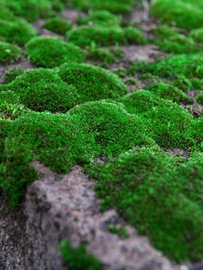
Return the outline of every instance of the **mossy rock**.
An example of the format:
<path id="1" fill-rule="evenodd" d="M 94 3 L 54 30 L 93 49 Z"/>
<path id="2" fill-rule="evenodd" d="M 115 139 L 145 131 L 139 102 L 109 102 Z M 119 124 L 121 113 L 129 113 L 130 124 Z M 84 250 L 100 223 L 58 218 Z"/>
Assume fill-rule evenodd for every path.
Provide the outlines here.
<path id="1" fill-rule="evenodd" d="M 190 36 L 197 42 L 199 43 L 203 43 L 203 28 L 197 28 L 199 29 L 195 29 L 190 32 Z"/>
<path id="2" fill-rule="evenodd" d="M 68 44 L 65 42 L 57 38 L 53 37 L 49 37 L 39 36 L 41 37 L 36 37 L 32 39 L 26 44 L 25 49 L 28 55 L 28 58 L 38 67 L 52 68 L 60 65 L 66 62 L 71 63 L 80 63 L 84 61 L 86 57 L 84 51 L 78 47 L 73 45 L 74 44 Z"/>
<path id="3" fill-rule="evenodd" d="M 37 35 L 37 33 L 35 29 L 25 20 L 21 18 L 15 19 L 16 20 L 9 21 L 0 19 L 0 26 L 1 24 L 0 31 L 0 36 L 4 37 L 6 42 L 12 43 L 14 42 L 20 45 L 22 45 L 29 41 L 32 38 Z"/>
<path id="4" fill-rule="evenodd" d="M 115 15 L 106 10 L 97 10 L 99 11 L 94 11 L 93 13 L 86 17 L 79 17 L 77 20 L 77 24 L 80 25 L 98 25 L 106 27 L 118 26 L 119 25 L 121 21 L 121 17 Z"/>
<path id="5" fill-rule="evenodd" d="M 20 68 L 13 68 L 13 69 L 6 71 L 6 72 L 3 77 L 3 84 L 8 84 L 12 82 L 14 79 L 15 81 L 15 78 L 21 75 L 25 72 L 24 69 Z"/>
<path id="6" fill-rule="evenodd" d="M 83 103 L 87 101 L 92 101 L 109 98 L 114 99 L 126 94 L 126 89 L 124 85 L 120 80 L 118 76 L 107 70 L 102 68 L 91 65 L 85 64 L 65 64 L 56 69 L 61 79 L 67 83 L 73 85 L 77 89 L 78 93 L 78 97 L 77 102 L 78 104 Z"/>
<path id="7" fill-rule="evenodd" d="M 101 270 L 102 268 L 100 261 L 95 257 L 87 252 L 85 246 L 79 246 L 76 248 L 72 248 L 70 242 L 70 241 L 65 240 L 60 243 L 60 252 L 63 259 L 66 264 L 70 270 L 80 270 L 84 269 L 89 270 Z"/>
<path id="8" fill-rule="evenodd" d="M 46 110 L 54 113 L 59 112 L 66 112 L 72 107 L 73 107 L 77 99 L 77 93 L 76 89 L 72 86 L 62 81 L 58 75 L 52 70 L 39 68 L 37 69 L 29 70 L 23 74 L 19 76 L 13 81 L 9 84 L 5 84 L 0 86 L 0 91 L 4 91 L 9 90 L 13 91 L 20 97 L 20 102 L 32 110 L 41 112 Z"/>
<path id="9" fill-rule="evenodd" d="M 40 113 L 34 112 L 30 112 L 18 118 L 10 123 L 10 128 L 5 141 L 5 149 L 3 155 L 3 162 L 1 167 L 0 186 L 7 194 L 10 205 L 13 209 L 18 206 L 26 191 L 26 186 L 37 179 L 37 174 L 29 165 L 31 161 L 38 160 L 46 166 L 50 167 L 54 171 L 60 173 L 67 173 L 71 166 L 78 164 L 82 165 L 90 161 L 95 154 L 93 147 L 94 145 L 94 138 L 89 133 L 89 136 L 80 129 L 71 123 L 71 119 L 67 115 L 57 114 L 53 114 L 46 112 Z"/>
<path id="10" fill-rule="evenodd" d="M 67 113 L 74 117 L 79 117 L 80 120 L 77 125 L 84 129 L 88 137 L 88 133 L 94 136 L 96 142 L 100 149 L 100 153 L 98 150 L 98 156 L 115 156 L 129 149 L 134 146 L 145 144 L 155 143 L 148 139 L 144 133 L 144 128 L 142 122 L 139 117 L 131 115 L 126 111 L 124 106 L 120 103 L 114 102 L 110 100 L 104 100 L 102 101 L 88 102 L 81 105 L 76 106 Z"/>
<path id="11" fill-rule="evenodd" d="M 47 29 L 51 31 L 61 35 L 65 35 L 67 31 L 71 29 L 72 27 L 70 23 L 66 20 L 60 17 L 53 17 L 55 18 L 50 18 L 47 20 L 45 22 L 42 26 L 42 27 Z"/>
<path id="12" fill-rule="evenodd" d="M 124 14 L 129 13 L 133 9 L 135 2 L 134 0 L 120 0 L 119 2 L 116 0 L 109 1 L 107 0 L 98 0 L 94 1 L 84 0 L 74 0 L 69 3 L 68 1 L 68 3 L 69 7 L 73 8 L 77 8 L 83 10 L 83 11 L 96 10 L 107 10 L 113 13 L 118 14 Z"/>
<path id="13" fill-rule="evenodd" d="M 202 2 L 193 1 L 189 0 L 188 1 L 176 0 L 156 0 L 153 5 L 152 3 L 151 9 L 151 13 L 152 15 L 157 17 L 162 22 L 169 23 L 173 22 L 175 23 L 177 27 L 179 27 L 191 30 L 192 29 L 197 28 L 201 26 L 203 22 L 203 12 L 202 8 L 203 6 Z"/>
<path id="14" fill-rule="evenodd" d="M 193 103 L 193 99 L 187 97 L 187 95 L 182 91 L 176 87 L 172 85 L 164 83 L 155 83 L 145 88 L 145 89 L 154 93 L 161 98 L 169 100 L 172 100 L 173 102 L 182 103 L 186 103 L 188 104 Z"/>
<path id="15" fill-rule="evenodd" d="M 139 233 L 147 235 L 155 247 L 163 251 L 163 253 L 173 260 L 179 262 L 187 260 L 200 260 L 202 255 L 203 240 L 201 234 L 203 222 L 202 213 L 202 206 L 193 199 L 191 195 L 186 194 L 185 189 L 185 183 L 188 180 L 182 181 L 177 177 L 175 180 L 169 175 L 184 162 L 182 158 L 173 158 L 156 147 L 151 148 L 141 147 L 122 154 L 117 158 L 109 161 L 105 165 L 99 164 L 87 170 L 90 175 L 95 179 L 99 179 L 96 189 L 97 195 L 101 200 L 101 209 L 116 208 L 125 219 L 138 230 Z M 197 192 L 202 197 L 202 190 Z M 200 182 L 198 187 L 202 187 Z"/>
<path id="16" fill-rule="evenodd" d="M 92 26 L 82 26 L 75 29 L 73 29 L 67 32 L 67 38 L 68 42 L 70 42 L 81 47 L 90 46 L 111 46 L 115 45 L 134 44 L 132 45 L 141 44 L 145 44 L 147 40 L 140 30 L 132 27 L 128 27 L 124 29 L 123 29 L 119 27 L 105 27 L 98 25 L 94 25 Z"/>
<path id="17" fill-rule="evenodd" d="M 3 65 L 7 65 L 17 60 L 22 56 L 21 51 L 21 50 L 18 46 L 14 45 L 5 42 L 1 42 L 0 40 L 0 63 Z"/>

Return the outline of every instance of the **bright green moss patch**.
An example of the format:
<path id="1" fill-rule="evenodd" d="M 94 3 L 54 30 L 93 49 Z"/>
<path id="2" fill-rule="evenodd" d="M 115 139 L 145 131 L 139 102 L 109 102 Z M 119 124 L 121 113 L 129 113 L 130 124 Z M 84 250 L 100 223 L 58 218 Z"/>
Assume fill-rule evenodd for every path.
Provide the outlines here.
<path id="1" fill-rule="evenodd" d="M 150 92 L 146 90 L 140 90 L 133 92 L 122 97 L 118 100 L 121 102 L 125 105 L 126 109 L 129 113 L 136 114 L 145 112 L 157 106 L 162 104 L 164 105 L 165 103 L 163 99 L 161 99 L 158 97 L 152 92 Z"/>
<path id="2" fill-rule="evenodd" d="M 122 104 L 118 103 L 109 100 L 104 101 L 89 102 L 75 107 L 67 113 L 74 117 L 78 117 L 77 122 L 79 118 L 80 120 L 76 124 L 82 127 L 87 133 L 93 135 L 96 143 L 99 146 L 97 154 L 99 156 L 115 156 L 129 149 L 134 146 L 145 144 L 149 144 L 154 143 L 144 136 L 144 128 L 142 122 L 139 117 L 131 115 L 127 112 Z"/>
<path id="3" fill-rule="evenodd" d="M 79 17 L 77 21 L 77 24 L 81 25 L 85 24 L 86 25 L 98 25 L 106 27 L 117 26 L 120 24 L 121 18 L 113 14 L 106 10 L 98 10 L 100 11 L 95 11 L 91 14 L 89 16 L 82 18 L 84 17 Z"/>
<path id="4" fill-rule="evenodd" d="M 187 29 L 192 29 L 197 28 L 202 25 L 203 21 L 203 12 L 202 8 L 203 6 L 202 2 L 192 1 L 190 0 L 186 1 L 180 0 L 156 0 L 153 5 L 152 4 L 151 11 L 152 15 L 157 17 L 161 22 L 165 22 L 169 24 L 171 23 L 175 23 L 177 27 L 179 27 Z"/>
<path id="5" fill-rule="evenodd" d="M 127 231 L 124 227 L 120 227 L 118 228 L 112 225 L 111 224 L 108 228 L 109 232 L 114 233 L 112 234 L 116 234 L 120 237 L 123 238 L 127 238 L 129 235 Z"/>
<path id="6" fill-rule="evenodd" d="M 62 18 L 58 17 L 53 17 L 55 18 L 50 18 L 46 21 L 45 22 L 42 26 L 42 27 L 47 29 L 53 32 L 57 33 L 61 35 L 65 35 L 66 32 L 72 28 L 71 24 L 66 20 Z"/>
<path id="7" fill-rule="evenodd" d="M 203 94 L 201 93 L 197 95 L 196 100 L 200 105 L 203 105 Z"/>
<path id="8" fill-rule="evenodd" d="M 12 82 L 14 79 L 15 81 L 15 78 L 23 74 L 24 73 L 24 69 L 20 68 L 13 68 L 13 69 L 6 71 L 6 72 L 3 77 L 3 84 L 8 84 Z"/>
<path id="9" fill-rule="evenodd" d="M 101 262 L 100 264 L 99 260 L 92 255 L 88 253 L 85 247 L 86 246 L 79 246 L 76 248 L 72 248 L 70 242 L 65 240 L 63 241 L 62 241 L 60 245 L 60 249 L 61 255 L 64 261 L 70 270 L 84 270 L 82 269 L 89 270 L 98 270 L 102 269 Z"/>
<path id="10" fill-rule="evenodd" d="M 111 64 L 115 62 L 115 56 L 108 50 L 104 50 L 100 48 L 92 48 L 90 47 L 87 54 L 87 60 L 91 62 L 91 64 L 99 65 L 101 67 L 107 67 Z"/>
<path id="11" fill-rule="evenodd" d="M 20 76 L 16 77 L 16 79 L 9 84 L 0 86 L 0 90 L 10 90 L 15 92 L 20 98 L 20 102 L 32 110 L 41 112 L 47 110 L 53 112 L 66 112 L 72 107 L 73 107 L 77 99 L 77 94 L 76 90 L 73 86 L 69 85 L 61 80 L 60 77 L 51 70 L 45 69 L 34 69 L 26 72 Z"/>
<path id="12" fill-rule="evenodd" d="M 8 101 L 7 98 L 8 98 L 5 94 L 0 101 L 0 120 L 8 119 L 9 120 L 14 120 L 17 118 L 30 112 L 31 111 L 22 104 L 20 104 L 17 100 L 14 104 L 15 98 L 17 99 L 17 97 L 13 95 L 13 91 L 12 93 L 11 100 Z M 11 91 L 7 91 L 10 95 L 11 95 Z M 3 92 L 4 93 L 3 91 L 1 94 L 1 96 Z"/>
<path id="13" fill-rule="evenodd" d="M 178 262 L 191 259 L 196 260 L 200 259 L 202 255 L 203 241 L 201 235 L 203 222 L 201 205 L 185 193 L 185 182 L 178 179 L 174 179 L 169 175 L 184 161 L 179 158 L 173 158 L 157 148 L 151 148 L 141 147 L 122 154 L 117 158 L 109 161 L 106 165 L 99 164 L 93 167 L 89 172 L 94 178 L 99 179 L 96 189 L 98 197 L 102 199 L 102 205 L 103 209 L 115 207 L 120 213 L 129 223 L 137 228 L 140 233 L 145 234 L 149 237 L 154 246 L 163 251 L 165 255 Z M 202 190 L 198 193 L 201 197 Z"/>
<path id="14" fill-rule="evenodd" d="M 1 92 L 0 93 L 0 104 L 4 103 L 2 102 L 12 103 L 14 104 L 19 102 L 19 96 L 13 92 L 11 91 L 3 91 Z"/>
<path id="15" fill-rule="evenodd" d="M 23 19 L 19 18 L 17 19 L 10 21 L 0 19 L 0 26 L 1 24 L 0 31 L 0 36 L 4 37 L 5 41 L 10 43 L 14 42 L 21 45 L 25 44 L 26 42 L 32 38 L 37 34 L 35 29 L 28 23 Z"/>
<path id="16" fill-rule="evenodd" d="M 31 40 L 26 44 L 25 49 L 28 55 L 28 57 L 37 67 L 41 67 L 52 68 L 60 65 L 66 62 L 72 63 L 80 63 L 84 61 L 85 59 L 85 55 L 84 51 L 79 48 L 78 47 L 71 44 L 67 44 L 67 43 L 57 38 L 53 37 L 46 37 L 42 36 L 40 37 L 36 37 Z"/>
<path id="17" fill-rule="evenodd" d="M 17 60 L 22 56 L 20 48 L 18 46 L 9 44 L 9 43 L 4 42 L 0 42 L 0 63 L 4 65 L 7 65 Z"/>
<path id="18" fill-rule="evenodd" d="M 132 10 L 135 3 L 135 0 L 120 0 L 119 2 L 116 0 L 109 1 L 107 0 L 96 0 L 92 1 L 86 0 L 74 0 L 69 3 L 68 3 L 70 7 L 72 7 L 80 9 L 84 11 L 93 10 L 107 10 L 113 13 L 123 14 L 128 13 Z"/>
<path id="19" fill-rule="evenodd" d="M 190 32 L 190 36 L 197 42 L 199 43 L 203 43 L 203 28 L 197 28 L 199 29 L 195 29 Z"/>
<path id="20" fill-rule="evenodd" d="M 96 45 L 97 46 L 108 46 L 128 44 L 145 44 L 147 40 L 140 30 L 130 27 L 123 29 L 119 27 L 106 27 L 95 25 L 93 26 L 83 26 L 76 28 L 78 29 L 73 29 L 67 32 L 67 40 L 72 43 L 81 47 Z"/>
<path id="21" fill-rule="evenodd" d="M 178 103 L 193 103 L 193 101 L 192 99 L 187 97 L 185 93 L 176 87 L 173 86 L 169 84 L 161 83 L 156 83 L 146 87 L 146 90 L 150 91 L 154 93 L 161 98 L 171 100 Z"/>
<path id="22" fill-rule="evenodd" d="M 83 64 L 65 64 L 56 69 L 58 73 L 62 80 L 69 84 L 71 84 L 76 88 L 78 93 L 77 102 L 78 104 L 83 103 L 87 101 L 92 101 L 96 100 L 109 98 L 114 99 L 125 94 L 126 90 L 124 85 L 116 75 L 105 69 L 91 65 Z"/>

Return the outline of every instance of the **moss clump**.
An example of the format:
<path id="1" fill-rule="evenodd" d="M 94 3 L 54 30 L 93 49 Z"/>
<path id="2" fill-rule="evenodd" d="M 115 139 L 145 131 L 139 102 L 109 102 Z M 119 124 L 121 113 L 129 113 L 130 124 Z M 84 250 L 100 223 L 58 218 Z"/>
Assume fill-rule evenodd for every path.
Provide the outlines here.
<path id="1" fill-rule="evenodd" d="M 99 46 L 108 46 L 128 44 L 144 44 L 146 43 L 146 39 L 140 30 L 130 27 L 123 29 L 119 27 L 106 27 L 95 25 L 93 26 L 82 26 L 76 29 L 73 29 L 67 32 L 67 40 L 72 43 L 81 47 L 90 46 L 94 44 L 94 45 Z"/>
<path id="2" fill-rule="evenodd" d="M 149 148 L 143 147 L 121 154 L 118 158 L 111 160 L 104 165 L 99 164 L 87 171 L 95 178 L 99 180 L 96 189 L 98 197 L 102 199 L 101 206 L 103 209 L 115 207 L 123 217 L 141 233 L 148 236 L 155 247 L 163 251 L 165 255 L 169 256 L 170 258 L 179 262 L 186 260 L 197 260 L 202 258 L 202 253 L 203 241 L 201 235 L 203 222 L 202 213 L 202 206 L 185 193 L 185 181 L 187 184 L 187 179 L 180 182 L 178 176 L 175 180 L 169 175 L 177 168 L 179 164 L 183 163 L 183 159 L 177 158 L 173 158 L 157 148 Z M 198 193 L 201 197 L 202 190 Z"/>
<path id="3" fill-rule="evenodd" d="M 203 12 L 202 8 L 203 6 L 202 2 L 193 1 L 189 0 L 188 1 L 176 0 L 156 0 L 153 5 L 152 4 L 151 11 L 152 15 L 157 17 L 162 22 L 170 23 L 173 22 L 179 27 L 187 29 L 192 29 L 197 28 L 201 26 L 203 22 Z"/>
<path id="4" fill-rule="evenodd" d="M 199 43 L 203 43 L 203 28 L 197 28 L 199 29 L 195 29 L 190 32 L 190 36 L 197 42 Z"/>
<path id="5" fill-rule="evenodd" d="M 4 103 L 2 102 L 12 103 L 14 104 L 19 102 L 19 98 L 18 95 L 11 91 L 3 91 L 1 92 L 0 93 L 0 104 Z"/>
<path id="6" fill-rule="evenodd" d="M 42 37 L 36 37 L 31 40 L 26 44 L 25 49 L 28 55 L 28 57 L 33 63 L 34 64 L 39 67 L 52 68 L 60 65 L 64 63 L 64 62 L 75 63 L 80 63 L 84 61 L 85 59 L 85 55 L 84 51 L 77 47 L 71 44 L 67 44 L 67 43 L 57 38 L 53 37 L 46 37 L 40 36 Z"/>
<path id="7" fill-rule="evenodd" d="M 124 82 L 125 84 L 130 85 L 137 85 L 137 83 L 138 83 L 136 79 L 132 77 L 128 77 Z"/>
<path id="8" fill-rule="evenodd" d="M 12 69 L 7 71 L 3 77 L 3 84 L 8 84 L 12 82 L 14 79 L 15 81 L 15 78 L 23 74 L 24 73 L 24 69 L 20 68 L 14 68 Z"/>
<path id="9" fill-rule="evenodd" d="M 134 0 L 120 0 L 119 2 L 116 0 L 112 0 L 111 2 L 107 0 L 98 0 L 94 1 L 84 0 L 74 0 L 70 2 L 72 3 L 68 3 L 70 7 L 74 8 L 78 8 L 84 11 L 95 10 L 107 10 L 113 13 L 121 14 L 125 14 L 130 12 L 133 9 L 135 2 Z"/>
<path id="10" fill-rule="evenodd" d="M 149 110 L 145 112 L 140 115 L 141 116 L 146 127 L 146 131 L 149 137 L 155 140 L 155 141 L 160 147 L 169 148 L 181 148 L 186 149 L 191 146 L 191 142 L 187 139 L 190 128 L 193 120 L 191 115 L 187 111 L 176 104 L 168 101 L 167 107 L 163 104 L 159 105 L 160 106 L 153 107 Z"/>
<path id="11" fill-rule="evenodd" d="M 197 95 L 196 100 L 200 105 L 203 105 L 203 94 L 201 93 Z"/>
<path id="12" fill-rule="evenodd" d="M 65 35 L 66 32 L 72 28 L 71 24 L 66 20 L 60 17 L 53 17 L 55 18 L 50 18 L 47 20 L 45 22 L 42 26 L 42 27 L 47 29 L 53 32 L 57 33 L 61 35 Z"/>
<path id="13" fill-rule="evenodd" d="M 113 14 L 106 10 L 98 10 L 100 11 L 95 11 L 91 14 L 89 16 L 82 18 L 84 17 L 79 17 L 77 21 L 77 24 L 82 25 L 98 25 L 106 27 L 118 26 L 120 24 L 121 18 Z"/>
<path id="14" fill-rule="evenodd" d="M 12 94 L 11 99 L 10 101 L 7 101 L 7 97 L 5 94 L 0 101 L 0 112 L 1 110 L 0 119 L 3 120 L 7 119 L 10 120 L 14 120 L 17 118 L 30 112 L 24 105 L 19 103 L 18 101 L 14 102 L 15 98 L 16 98 L 17 101 L 17 97 Z M 8 93 L 10 92 L 12 91 L 8 91 Z"/>
<path id="15" fill-rule="evenodd" d="M 27 20 L 31 22 L 35 21 L 41 17 L 45 17 L 49 15 L 47 14 L 50 14 L 51 8 L 51 1 L 47 0 L 26 0 L 28 1 L 20 0 L 8 0 L 10 1 L 5 0 L 1 0 L 3 7 L 8 8 L 13 12 L 16 16 L 23 17 Z"/>
<path id="16" fill-rule="evenodd" d="M 72 248 L 69 241 L 63 240 L 60 245 L 60 249 L 61 255 L 64 261 L 67 265 L 70 270 L 84 270 L 82 269 L 89 270 L 98 270 L 102 269 L 101 262 L 100 264 L 99 260 L 92 255 L 87 252 L 85 247 L 83 246 L 79 246 L 76 248 Z"/>
<path id="17" fill-rule="evenodd" d="M 58 75 L 54 71 L 38 68 L 40 69 L 36 69 L 30 70 L 19 76 L 13 81 L 9 84 L 0 86 L 0 90 L 10 90 L 15 92 L 20 98 L 20 102 L 32 110 L 41 112 L 47 110 L 53 112 L 66 112 L 72 107 L 73 107 L 77 99 L 77 93 L 74 87 L 69 85 L 62 81 Z"/>
<path id="18" fill-rule="evenodd" d="M 118 100 L 121 102 L 125 105 L 126 109 L 129 113 L 135 114 L 142 113 L 148 111 L 157 106 L 163 104 L 163 105 L 167 103 L 166 102 L 158 97 L 153 93 L 145 90 L 139 90 L 134 92 L 133 92 L 122 97 Z"/>
<path id="19" fill-rule="evenodd" d="M 20 48 L 18 46 L 9 44 L 10 43 L 2 42 L 0 40 L 0 63 L 3 65 L 7 65 L 18 59 L 22 56 Z"/>
<path id="20" fill-rule="evenodd" d="M 144 134 L 144 128 L 142 123 L 139 118 L 128 113 L 125 109 L 122 104 L 106 100 L 102 101 L 90 102 L 80 105 L 76 106 L 67 113 L 74 117 L 77 117 L 77 122 L 79 118 L 79 122 L 76 123 L 88 134 L 93 135 L 98 148 L 97 152 L 97 156 L 115 156 L 130 148 L 134 146 L 145 144 L 152 143 Z"/>
<path id="21" fill-rule="evenodd" d="M 114 233 L 112 234 L 116 234 L 120 237 L 123 238 L 127 238 L 129 235 L 127 231 L 124 227 L 116 227 L 112 225 L 111 224 L 108 228 L 109 232 Z"/>
<path id="22" fill-rule="evenodd" d="M 192 99 L 187 97 L 185 93 L 176 87 L 173 86 L 173 85 L 162 83 L 156 83 L 146 87 L 146 90 L 150 91 L 154 93 L 161 98 L 174 101 L 174 102 L 181 103 L 193 103 L 193 101 Z"/>
<path id="23" fill-rule="evenodd" d="M 87 101 L 92 101 L 96 100 L 109 98 L 114 99 L 125 94 L 126 90 L 124 85 L 117 76 L 109 71 L 102 68 L 86 64 L 65 64 L 57 68 L 58 74 L 62 80 L 69 84 L 71 84 L 77 89 L 78 93 L 77 102 L 78 104 L 83 103 Z"/>
<path id="24" fill-rule="evenodd" d="M 31 161 L 38 160 L 55 171 L 61 173 L 67 173 L 71 166 L 78 164 L 82 165 L 89 162 L 95 154 L 95 149 L 92 149 L 95 145 L 93 136 L 91 134 L 87 135 L 80 127 L 71 123 L 71 118 L 66 115 L 56 114 L 51 114 L 47 112 L 40 113 L 30 112 L 11 122 L 9 132 L 8 132 L 5 144 L 5 150 L 3 154 L 3 160 L 0 181 L 0 187 L 8 194 L 9 202 L 12 207 L 17 207 L 25 192 L 26 185 L 37 179 L 36 174 L 30 167 L 29 165 Z M 76 122 L 76 117 L 74 119 Z"/>
<path id="25" fill-rule="evenodd" d="M 0 17 L 2 20 L 6 20 L 10 21 L 14 19 L 15 19 L 15 15 L 14 14 L 9 8 L 4 6 L 0 3 L 1 5 L 0 13 Z"/>
<path id="26" fill-rule="evenodd" d="M 111 64 L 115 62 L 115 58 L 113 54 L 110 51 L 104 50 L 100 48 L 91 48 L 88 50 L 87 59 L 87 60 L 91 62 L 92 64 L 99 65 L 101 67 L 107 67 Z"/>
<path id="27" fill-rule="evenodd" d="M 0 36 L 2 36 L 5 40 L 5 41 L 10 43 L 14 42 L 20 45 L 22 45 L 32 38 L 37 35 L 37 33 L 35 29 L 28 23 L 23 19 L 19 18 L 14 19 L 16 20 L 10 21 L 0 19 L 0 26 L 1 24 L 0 31 Z"/>

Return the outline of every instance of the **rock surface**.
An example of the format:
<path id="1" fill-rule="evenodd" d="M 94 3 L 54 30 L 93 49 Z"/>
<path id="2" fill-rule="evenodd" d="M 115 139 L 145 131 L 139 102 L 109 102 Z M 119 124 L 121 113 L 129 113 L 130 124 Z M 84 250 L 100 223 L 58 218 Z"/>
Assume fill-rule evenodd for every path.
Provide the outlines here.
<path id="1" fill-rule="evenodd" d="M 63 264 L 59 251 L 59 244 L 61 240 L 70 239 L 73 248 L 87 242 L 87 250 L 98 258 L 102 263 L 104 270 L 166 270 L 178 270 L 177 266 L 173 265 L 157 251 L 151 246 L 147 238 L 137 235 L 135 230 L 126 224 L 114 210 L 101 213 L 98 206 L 99 200 L 95 197 L 95 193 L 93 189 L 95 182 L 90 181 L 86 175 L 82 172 L 82 168 L 78 166 L 73 167 L 71 172 L 67 175 L 57 175 L 41 164 L 33 161 L 32 166 L 36 168 L 40 173 L 40 179 L 36 181 L 28 188 L 26 198 L 19 213 L 12 213 L 7 207 L 5 199 L 1 194 L 0 217 L 0 270 L 64 270 L 68 268 Z M 117 227 L 124 226 L 130 235 L 125 239 L 119 238 L 119 236 L 111 233 L 107 230 L 109 225 L 113 225 Z"/>

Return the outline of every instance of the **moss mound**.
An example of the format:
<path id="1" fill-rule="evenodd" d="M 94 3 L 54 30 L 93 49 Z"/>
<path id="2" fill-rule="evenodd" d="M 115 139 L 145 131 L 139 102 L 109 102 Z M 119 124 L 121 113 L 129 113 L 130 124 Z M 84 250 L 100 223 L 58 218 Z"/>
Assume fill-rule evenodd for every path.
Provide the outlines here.
<path id="1" fill-rule="evenodd" d="M 99 11 L 94 11 L 93 13 L 86 17 L 79 17 L 77 21 L 77 24 L 82 25 L 98 25 L 106 27 L 118 26 L 120 24 L 121 18 L 113 14 L 106 10 L 97 10 Z"/>
<path id="2" fill-rule="evenodd" d="M 93 10 L 107 10 L 113 13 L 123 14 L 127 13 L 131 11 L 135 3 L 135 1 L 133 0 L 121 0 L 118 2 L 117 0 L 113 0 L 110 2 L 107 0 L 96 0 L 92 1 L 86 0 L 74 0 L 69 3 L 68 3 L 70 7 L 72 7 L 80 9 L 84 11 Z"/>
<path id="3" fill-rule="evenodd" d="M 134 45 L 139 44 L 144 44 L 146 43 L 146 39 L 140 30 L 130 27 L 123 29 L 119 27 L 106 27 L 98 25 L 94 25 L 92 26 L 83 26 L 76 28 L 78 29 L 73 29 L 67 32 L 67 40 L 72 43 L 81 47 L 96 45 L 97 46 L 111 46 L 115 45 L 134 44 Z"/>
<path id="4" fill-rule="evenodd" d="M 197 28 L 199 29 L 195 29 L 190 32 L 190 36 L 197 42 L 199 43 L 203 43 L 203 28 Z"/>
<path id="5" fill-rule="evenodd" d="M 15 78 L 23 74 L 24 73 L 24 69 L 20 68 L 13 68 L 13 69 L 6 71 L 6 72 L 3 77 L 3 84 L 8 84 L 12 82 L 14 79 L 15 81 Z"/>
<path id="6" fill-rule="evenodd" d="M 140 233 L 148 235 L 155 247 L 162 250 L 164 254 L 177 261 L 181 261 L 190 259 L 197 260 L 201 258 L 202 254 L 202 241 L 201 232 L 203 223 L 202 212 L 202 206 L 185 193 L 185 181 L 187 184 L 187 179 L 184 181 L 170 177 L 170 173 L 178 167 L 177 165 L 182 162 L 181 159 L 173 158 L 157 148 L 149 148 L 143 147 L 124 153 L 115 159 L 111 160 L 105 165 L 99 164 L 87 171 L 95 178 L 100 180 L 96 187 L 97 194 L 102 200 L 101 207 L 103 209 L 115 207 L 120 213 L 129 223 L 137 228 Z M 198 193 L 201 197 L 202 190 Z"/>
<path id="7" fill-rule="evenodd" d="M 0 23 L 1 27 L 0 28 L 0 36 L 2 36 L 5 40 L 5 41 L 10 43 L 14 42 L 20 45 L 22 45 L 29 41 L 32 38 L 37 34 L 35 29 L 26 21 L 24 19 L 18 18 L 17 20 L 17 18 L 13 21 L 9 21 L 0 19 Z"/>
<path id="8" fill-rule="evenodd" d="M 114 156 L 119 154 L 134 146 L 143 144 L 152 143 L 143 133 L 144 130 L 143 125 L 139 118 L 132 115 L 128 113 L 125 109 L 122 104 L 107 100 L 102 101 L 88 102 L 84 104 L 76 106 L 68 112 L 68 114 L 79 119 L 78 125 L 85 130 L 86 133 L 94 136 L 96 142 L 99 147 L 97 153 L 98 156 Z"/>
<path id="9" fill-rule="evenodd" d="M 52 68 L 60 65 L 64 63 L 64 62 L 75 63 L 80 63 L 84 61 L 85 59 L 85 53 L 79 48 L 71 44 L 67 44 L 67 43 L 57 38 L 53 37 L 46 37 L 40 36 L 42 37 L 36 37 L 31 40 L 26 44 L 25 49 L 28 55 L 28 58 L 38 67 Z"/>
<path id="10" fill-rule="evenodd" d="M 202 9 L 203 5 L 201 1 L 193 1 L 189 0 L 185 1 L 181 0 L 156 0 L 152 6 L 151 11 L 153 16 L 155 16 L 161 20 L 161 22 L 165 22 L 170 24 L 171 22 L 175 22 L 177 27 L 181 27 L 187 29 L 191 29 L 198 28 L 203 22 L 203 11 Z"/>
<path id="11" fill-rule="evenodd" d="M 17 207 L 25 193 L 25 189 L 27 185 L 37 178 L 36 174 L 29 164 L 32 160 L 38 160 L 55 171 L 61 173 L 67 173 L 69 169 L 72 165 L 81 164 L 90 160 L 94 154 L 94 150 L 90 148 L 94 145 L 94 138 L 89 134 L 88 138 L 82 129 L 77 128 L 71 123 L 71 119 L 66 115 L 31 112 L 18 118 L 10 124 L 11 128 L 7 135 L 5 143 L 5 150 L 3 156 L 3 163 L 1 168 L 0 187 L 9 195 L 9 202 L 12 207 Z"/>
<path id="12" fill-rule="evenodd" d="M 9 84 L 0 86 L 0 90 L 10 90 L 15 92 L 20 98 L 20 102 L 32 110 L 41 112 L 47 110 L 53 112 L 67 112 L 70 108 L 74 106 L 77 98 L 77 94 L 75 88 L 67 84 L 60 79 L 60 77 L 51 70 L 41 69 L 34 69 L 26 72 L 17 78 Z"/>
<path id="13" fill-rule="evenodd" d="M 203 105 L 203 94 L 201 93 L 197 95 L 196 101 L 201 105 Z"/>
<path id="14" fill-rule="evenodd" d="M 124 85 L 117 76 L 109 71 L 102 68 L 86 64 L 65 64 L 57 68 L 58 74 L 62 80 L 69 84 L 71 84 L 77 89 L 78 93 L 77 103 L 79 104 L 88 101 L 92 101 L 96 100 L 109 98 L 114 99 L 125 94 L 126 90 Z"/>
<path id="15" fill-rule="evenodd" d="M 18 46 L 9 44 L 10 43 L 2 42 L 0 40 L 0 63 L 4 65 L 7 65 L 18 59 L 22 56 L 20 48 Z"/>
<path id="16" fill-rule="evenodd" d="M 57 33 L 61 35 L 65 35 L 66 32 L 72 28 L 71 24 L 66 20 L 60 17 L 53 17 L 55 18 L 50 18 L 47 20 L 45 22 L 42 26 L 42 27 L 47 29 L 53 32 Z"/>
<path id="17" fill-rule="evenodd" d="M 0 92 L 0 104 L 2 104 L 4 102 L 10 103 L 14 103 L 14 104 L 19 102 L 19 96 L 13 92 L 11 91 L 4 91 Z"/>
<path id="18" fill-rule="evenodd" d="M 153 84 L 148 87 L 145 89 L 154 93 L 161 98 L 174 101 L 174 102 L 181 103 L 193 103 L 193 101 L 192 99 L 187 97 L 185 93 L 176 87 L 172 85 L 164 83 L 157 83 Z"/>
<path id="19" fill-rule="evenodd" d="M 92 48 L 90 47 L 87 53 L 87 60 L 91 62 L 91 64 L 93 64 L 102 67 L 107 67 L 111 64 L 115 62 L 116 59 L 115 58 L 114 54 L 108 50 L 106 50 L 99 48 Z"/>

